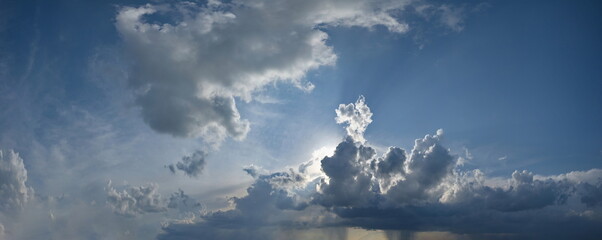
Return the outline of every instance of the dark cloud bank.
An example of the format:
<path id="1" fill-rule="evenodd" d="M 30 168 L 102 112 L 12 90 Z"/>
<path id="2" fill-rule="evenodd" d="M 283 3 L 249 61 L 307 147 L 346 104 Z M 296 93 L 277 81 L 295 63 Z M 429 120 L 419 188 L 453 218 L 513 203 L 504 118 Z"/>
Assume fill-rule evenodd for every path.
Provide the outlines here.
<path id="1" fill-rule="evenodd" d="M 507 179 L 489 178 L 479 170 L 463 171 L 456 167 L 458 158 L 442 145 L 443 131 L 439 130 L 435 133 L 416 140 L 413 148 L 409 151 L 396 147 L 390 147 L 384 154 L 378 154 L 375 148 L 364 142 L 362 124 L 371 122 L 371 113 L 362 96 L 355 104 L 341 105 L 337 111 L 338 119 L 345 117 L 349 135 L 339 144 L 333 154 L 313 162 L 304 163 L 296 170 L 262 174 L 255 168 L 244 169 L 256 180 L 247 190 L 247 196 L 232 199 L 234 209 L 207 213 L 193 223 L 178 223 L 167 225 L 158 239 L 279 239 L 284 232 L 293 232 L 300 229 L 335 227 L 357 227 L 367 229 L 417 231 L 444 231 L 462 234 L 467 238 L 486 239 L 596 239 L 602 232 L 599 227 L 602 223 L 602 171 L 598 169 L 546 177 L 536 175 L 528 171 L 516 171 Z M 308 164 L 320 164 L 322 175 L 315 178 L 309 178 Z M 409 235 L 397 234 L 388 234 L 390 238 Z"/>

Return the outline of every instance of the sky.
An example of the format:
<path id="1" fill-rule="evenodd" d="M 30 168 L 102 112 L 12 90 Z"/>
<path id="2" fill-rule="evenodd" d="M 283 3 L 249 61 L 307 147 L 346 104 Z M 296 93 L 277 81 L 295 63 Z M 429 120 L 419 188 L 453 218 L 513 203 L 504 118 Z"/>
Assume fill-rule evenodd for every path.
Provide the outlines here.
<path id="1" fill-rule="evenodd" d="M 261 239 L 338 240 L 463 239 L 594 239 L 602 233 L 602 137 L 602 5 L 598 1 L 378 0 L 233 0 L 229 1 L 111 0 L 0 0 L 0 240 L 29 239 Z"/>

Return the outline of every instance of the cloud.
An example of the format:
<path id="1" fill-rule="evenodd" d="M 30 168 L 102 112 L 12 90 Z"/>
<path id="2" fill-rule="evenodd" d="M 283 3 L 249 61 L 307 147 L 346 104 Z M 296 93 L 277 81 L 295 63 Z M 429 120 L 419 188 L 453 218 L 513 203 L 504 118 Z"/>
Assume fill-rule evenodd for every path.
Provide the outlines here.
<path id="1" fill-rule="evenodd" d="M 543 179 L 551 178 L 555 180 L 567 180 L 573 183 L 585 183 L 596 184 L 602 181 L 602 169 L 591 169 L 587 171 L 573 171 L 565 174 L 561 174 L 556 176 L 541 176 L 535 175 L 534 178 Z"/>
<path id="2" fill-rule="evenodd" d="M 195 151 L 192 155 L 188 156 L 184 156 L 180 162 L 178 162 L 174 165 L 172 164 L 167 167 L 173 174 L 177 170 L 183 171 L 187 176 L 192 177 L 196 177 L 201 173 L 204 168 L 206 163 L 205 160 L 206 154 L 202 151 Z"/>
<path id="3" fill-rule="evenodd" d="M 318 186 L 320 194 L 315 197 L 314 202 L 328 207 L 333 206 L 356 206 L 369 205 L 377 199 L 375 194 L 376 187 L 372 183 L 372 174 L 365 169 L 369 166 L 369 160 L 376 154 L 375 150 L 369 147 L 360 146 L 356 146 L 351 138 L 348 138 L 338 145 L 333 156 L 324 158 L 321 162 L 322 169 L 328 178 L 322 180 Z"/>
<path id="4" fill-rule="evenodd" d="M 451 29 L 457 32 L 459 32 L 463 30 L 464 18 L 463 16 L 464 12 L 464 8 L 460 7 L 456 7 L 448 5 L 440 5 L 437 10 L 441 13 L 440 14 L 441 22 L 446 26 Z"/>
<path id="5" fill-rule="evenodd" d="M 168 198 L 163 197 L 158 190 L 158 185 L 153 183 L 140 186 L 125 187 L 121 191 L 112 186 L 110 181 L 105 189 L 106 193 L 106 201 L 107 205 L 115 214 L 130 217 L 134 217 L 150 213 L 162 213 L 166 216 L 173 215 L 177 217 L 194 217 L 203 211 L 203 205 L 185 193 L 180 189 L 176 192 L 172 193 Z"/>
<path id="6" fill-rule="evenodd" d="M 596 177 L 602 178 L 602 170 L 595 169 L 585 172 L 574 172 L 554 176 L 542 177 L 525 170 L 513 172 L 511 176 L 495 184 L 479 169 L 463 170 L 456 165 L 459 157 L 452 155 L 443 143 L 443 130 L 438 130 L 435 134 L 416 139 L 412 150 L 408 152 L 398 147 L 391 147 L 380 156 L 373 148 L 348 136 L 337 146 L 333 154 L 320 159 L 322 174 L 313 176 L 305 172 L 292 170 L 270 173 L 261 173 L 255 168 L 247 168 L 247 172 L 255 178 L 255 182 L 248 188 L 246 196 L 232 198 L 233 209 L 204 213 L 194 222 L 168 224 L 158 238 L 163 239 L 280 239 L 274 229 L 282 231 L 330 227 L 412 231 L 448 231 L 478 238 L 503 238 L 520 239 L 526 237 L 540 239 L 557 239 L 574 238 L 591 239 L 601 233 L 598 227 L 602 222 L 602 211 L 599 206 L 602 202 L 602 184 L 593 182 Z M 308 163 L 302 163 L 299 169 L 305 169 Z M 366 105 L 364 112 L 370 112 Z"/>
<path id="7" fill-rule="evenodd" d="M 198 202 L 189 196 L 185 194 L 183 190 L 180 189 L 178 192 L 173 193 L 170 197 L 168 201 L 167 207 L 171 209 L 176 209 L 181 213 L 193 213 L 202 209 L 203 208 L 202 204 Z"/>
<path id="8" fill-rule="evenodd" d="M 153 213 L 166 211 L 163 200 L 157 190 L 158 185 L 154 184 L 149 184 L 144 186 L 132 187 L 119 191 L 112 186 L 110 180 L 106 189 L 107 199 L 107 205 L 117 214 L 132 217 L 147 213 Z"/>
<path id="9" fill-rule="evenodd" d="M 17 153 L 11 150 L 0 150 L 0 211 L 9 213 L 23 208 L 28 201 L 33 198 L 34 194 L 33 188 L 27 186 L 27 171 L 24 165 L 23 160 Z"/>
<path id="10" fill-rule="evenodd" d="M 357 142 L 362 143 L 366 142 L 363 135 L 367 127 L 372 121 L 372 114 L 370 110 L 365 103 L 365 98 L 361 95 L 355 103 L 351 103 L 346 105 L 341 103 L 335 111 L 337 115 L 335 119 L 337 123 L 341 124 L 342 123 L 349 124 L 346 128 L 347 135 Z"/>
<path id="11" fill-rule="evenodd" d="M 456 5 L 444 4 L 440 5 L 430 4 L 421 4 L 419 1 L 414 7 L 419 16 L 423 17 L 425 20 L 429 21 L 434 20 L 444 27 L 455 32 L 461 32 L 464 28 L 464 22 L 466 15 L 466 11 L 479 11 L 480 4 L 473 6 L 465 3 L 460 6 Z"/>
<path id="12" fill-rule="evenodd" d="M 337 58 L 331 46 L 327 45 L 328 34 L 321 29 L 329 27 L 356 27 L 371 28 L 381 25 L 393 33 L 405 33 L 408 29 L 407 24 L 399 21 L 395 16 L 409 1 L 327 1 L 317 0 L 299 1 L 253 0 L 222 3 L 214 0 L 206 4 L 185 2 L 168 5 L 146 5 L 138 7 L 121 7 L 116 17 L 115 25 L 125 44 L 126 50 L 132 61 L 129 82 L 130 87 L 134 90 L 144 121 L 154 130 L 180 137 L 202 137 L 209 142 L 221 142 L 228 136 L 237 139 L 243 139 L 251 127 L 249 122 L 240 116 L 235 99 L 251 100 L 254 94 L 266 86 L 281 82 L 292 84 L 304 90 L 311 90 L 313 85 L 303 80 L 307 72 L 323 66 L 333 65 Z"/>
<path id="13" fill-rule="evenodd" d="M 406 155 L 405 150 L 397 147 L 389 147 L 386 153 L 382 157 L 377 160 L 373 160 L 370 167 L 374 171 L 377 178 L 382 180 L 381 184 L 381 188 L 386 191 L 390 186 L 396 175 L 401 175 L 405 174 L 405 167 Z"/>
<path id="14" fill-rule="evenodd" d="M 601 181 L 596 184 L 583 183 L 579 185 L 579 191 L 581 191 L 581 198 L 580 200 L 589 207 L 594 207 L 602 205 L 602 181 Z"/>
<path id="15" fill-rule="evenodd" d="M 278 172 L 267 174 L 256 175 L 256 180 L 247 190 L 247 195 L 243 197 L 234 197 L 230 199 L 236 208 L 229 210 L 220 210 L 203 214 L 198 222 L 174 223 L 164 226 L 164 233 L 159 235 L 157 239 L 266 239 L 277 239 L 290 238 L 292 237 L 278 232 L 283 230 L 282 225 L 293 225 L 301 227 L 294 219 L 299 216 L 294 216 L 302 211 L 308 211 L 309 204 L 301 199 L 304 191 L 310 191 L 311 187 L 300 187 L 305 179 L 295 171 L 291 170 L 287 172 Z M 305 222 L 301 218 L 298 222 Z"/>
<path id="16" fill-rule="evenodd" d="M 256 178 L 259 176 L 267 174 L 268 172 L 264 169 L 260 167 L 254 165 L 250 165 L 244 168 L 243 167 L 243 171 L 250 175 L 251 177 Z"/>

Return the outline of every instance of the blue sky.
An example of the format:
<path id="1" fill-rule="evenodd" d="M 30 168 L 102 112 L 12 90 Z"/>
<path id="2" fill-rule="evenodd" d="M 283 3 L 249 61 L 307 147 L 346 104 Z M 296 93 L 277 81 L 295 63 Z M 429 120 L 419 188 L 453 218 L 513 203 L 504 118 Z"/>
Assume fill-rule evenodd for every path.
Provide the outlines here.
<path id="1" fill-rule="evenodd" d="M 0 1 L 0 180 L 7 184 L 0 191 L 0 239 L 187 239 L 234 239 L 251 236 L 260 239 L 279 239 L 283 235 L 301 239 L 426 239 L 433 237 L 453 239 L 513 236 L 593 238 L 602 219 L 602 126 L 601 4 L 595 1 L 303 1 L 86 1 Z M 528 227 L 503 223 L 510 219 L 537 221 Z M 569 226 L 566 235 L 544 230 L 558 225 Z M 466 204 L 479 206 L 477 215 L 467 214 Z M 395 145 L 405 150 L 402 154 L 388 148 Z M 247 233 L 249 225 L 259 230 Z"/>

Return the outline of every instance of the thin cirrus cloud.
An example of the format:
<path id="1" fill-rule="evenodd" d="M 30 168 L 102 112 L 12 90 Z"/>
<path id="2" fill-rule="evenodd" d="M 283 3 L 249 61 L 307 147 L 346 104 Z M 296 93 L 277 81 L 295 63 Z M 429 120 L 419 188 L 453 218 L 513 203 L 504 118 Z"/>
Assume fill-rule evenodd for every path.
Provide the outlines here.
<path id="1" fill-rule="evenodd" d="M 322 171 L 321 177 L 312 178 L 302 170 L 308 167 L 303 164 L 296 170 L 261 174 L 254 170 L 244 169 L 256 179 L 244 197 L 233 198 L 234 209 L 206 212 L 197 222 L 175 223 L 166 226 L 158 239 L 279 239 L 278 231 L 285 229 L 292 231 L 309 227 L 322 228 L 327 226 L 354 227 L 369 229 L 423 231 L 448 231 L 477 237 L 498 238 L 509 237 L 513 238 L 558 239 L 569 237 L 590 238 L 600 232 L 595 226 L 602 222 L 600 206 L 602 201 L 600 175 L 601 170 L 595 169 L 585 172 L 573 172 L 556 176 L 542 177 L 525 170 L 515 172 L 501 184 L 494 184 L 481 170 L 462 170 L 457 167 L 458 156 L 453 155 L 443 144 L 443 130 L 438 130 L 435 134 L 416 139 L 414 146 L 409 152 L 397 147 L 390 147 L 381 157 L 371 145 L 355 141 L 358 136 L 353 131 L 338 145 L 332 156 L 324 156 L 320 162 Z M 370 110 L 361 96 L 355 104 L 346 105 L 349 111 L 337 111 L 337 117 L 346 116 L 361 122 L 367 122 L 371 115 L 361 114 Z"/>
<path id="2" fill-rule="evenodd" d="M 169 5 L 146 5 L 138 7 L 121 7 L 116 17 L 115 25 L 125 44 L 126 50 L 132 60 L 129 84 L 137 96 L 136 102 L 141 107 L 143 120 L 155 131 L 181 137 L 201 137 L 209 143 L 218 143 L 229 137 L 243 140 L 250 128 L 250 123 L 240 116 L 235 99 L 252 100 L 255 92 L 270 84 L 281 82 L 289 83 L 301 89 L 311 90 L 314 85 L 302 79 L 308 71 L 321 67 L 335 64 L 337 57 L 331 46 L 327 45 L 328 34 L 320 29 L 327 26 L 359 27 L 370 28 L 380 25 L 395 33 L 405 33 L 408 29 L 407 24 L 398 21 L 393 15 L 407 5 L 409 1 L 288 1 L 255 0 L 227 2 L 210 1 L 206 4 L 186 2 Z M 152 20 L 158 16 L 170 16 L 179 21 L 175 23 Z"/>

